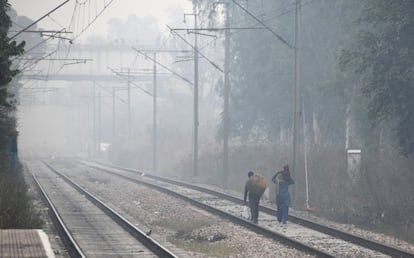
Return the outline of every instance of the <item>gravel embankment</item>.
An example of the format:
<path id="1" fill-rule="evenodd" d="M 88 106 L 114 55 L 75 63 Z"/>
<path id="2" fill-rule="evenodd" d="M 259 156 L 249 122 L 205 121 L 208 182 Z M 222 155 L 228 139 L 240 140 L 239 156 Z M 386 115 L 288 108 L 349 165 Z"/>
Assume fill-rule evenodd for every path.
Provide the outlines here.
<path id="1" fill-rule="evenodd" d="M 100 180 L 96 180 L 98 174 L 85 171 L 80 174 L 76 172 L 76 178 L 88 189 L 115 207 L 128 219 L 139 226 L 152 231 L 151 236 L 162 243 L 172 243 L 180 249 L 186 250 L 191 257 L 311 257 L 303 253 L 261 236 L 249 230 L 229 222 L 192 206 L 183 201 L 171 197 L 167 195 L 124 180 L 115 178 L 104 173 L 99 173 Z M 73 168 L 70 173 L 75 176 Z"/>

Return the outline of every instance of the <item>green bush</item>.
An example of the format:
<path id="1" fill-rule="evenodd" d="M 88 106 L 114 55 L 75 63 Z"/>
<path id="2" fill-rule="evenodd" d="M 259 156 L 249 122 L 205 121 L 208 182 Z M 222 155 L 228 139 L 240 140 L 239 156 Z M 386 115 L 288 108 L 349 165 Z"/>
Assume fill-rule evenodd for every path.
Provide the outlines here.
<path id="1" fill-rule="evenodd" d="M 32 200 L 27 191 L 27 186 L 24 180 L 21 166 L 19 166 L 15 174 L 11 174 L 9 170 L 3 168 L 7 166 L 2 166 L 0 173 L 0 229 L 23 229 L 42 228 L 43 222 L 40 217 L 40 213 L 34 207 Z"/>

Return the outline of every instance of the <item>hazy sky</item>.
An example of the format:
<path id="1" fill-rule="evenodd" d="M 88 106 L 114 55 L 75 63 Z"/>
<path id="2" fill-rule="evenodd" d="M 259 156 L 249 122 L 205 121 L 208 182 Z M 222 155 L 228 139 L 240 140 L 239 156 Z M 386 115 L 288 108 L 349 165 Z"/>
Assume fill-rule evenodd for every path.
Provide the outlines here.
<path id="1" fill-rule="evenodd" d="M 107 23 L 110 18 L 119 18 L 125 20 L 129 15 L 134 14 L 139 17 L 152 16 L 156 18 L 161 29 L 164 29 L 166 24 L 178 19 L 183 19 L 179 16 L 185 12 L 190 13 L 192 10 L 191 0 L 114 0 L 98 19 L 93 24 L 80 38 L 81 39 L 91 35 L 103 35 L 107 33 Z M 47 17 L 38 24 L 43 29 L 56 29 L 69 26 L 72 15 L 75 8 L 75 3 L 85 3 L 84 11 L 93 13 L 97 10 L 101 10 L 105 3 L 109 3 L 111 0 L 72 0 L 51 14 L 51 18 Z M 34 20 L 36 20 L 50 11 L 65 1 L 63 0 L 8 0 L 12 7 L 21 16 L 26 16 Z"/>

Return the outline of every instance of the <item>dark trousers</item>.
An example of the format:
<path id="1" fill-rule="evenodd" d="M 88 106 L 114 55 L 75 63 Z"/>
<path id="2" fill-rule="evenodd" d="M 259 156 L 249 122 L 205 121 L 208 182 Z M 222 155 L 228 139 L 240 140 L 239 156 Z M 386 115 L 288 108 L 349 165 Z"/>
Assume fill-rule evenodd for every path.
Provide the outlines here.
<path id="1" fill-rule="evenodd" d="M 286 223 L 287 219 L 288 221 L 288 216 L 289 206 L 285 205 L 281 205 L 283 206 L 278 206 L 277 211 L 277 218 L 278 222 Z"/>
<path id="2" fill-rule="evenodd" d="M 276 216 L 277 214 L 277 221 L 280 223 L 282 220 L 282 212 L 280 203 L 279 196 L 276 196 L 276 201 L 277 211 Z"/>
<path id="3" fill-rule="evenodd" d="M 282 222 L 282 210 L 280 206 L 278 207 L 277 208 L 277 220 L 279 223 Z"/>
<path id="4" fill-rule="evenodd" d="M 276 198 L 277 212 L 277 220 L 280 224 L 280 222 L 285 223 L 288 219 L 289 205 L 288 205 L 285 200 L 284 202 L 277 194 Z"/>
<path id="5" fill-rule="evenodd" d="M 257 194 L 250 192 L 249 193 L 249 201 L 251 212 L 251 218 L 254 223 L 257 223 L 258 221 L 259 206 L 260 198 L 261 196 Z"/>

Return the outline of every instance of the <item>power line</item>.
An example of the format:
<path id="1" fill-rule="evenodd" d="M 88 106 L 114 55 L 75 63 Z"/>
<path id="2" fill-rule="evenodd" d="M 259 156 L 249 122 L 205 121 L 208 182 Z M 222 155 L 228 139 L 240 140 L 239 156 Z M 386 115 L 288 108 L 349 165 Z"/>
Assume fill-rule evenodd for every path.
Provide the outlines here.
<path id="1" fill-rule="evenodd" d="M 41 41 L 40 42 L 24 52 L 26 54 L 35 49 L 47 41 L 51 39 L 52 38 L 48 38 Z M 38 62 L 42 60 L 42 58 L 40 58 L 35 62 L 26 66 L 27 62 L 22 65 L 26 67 L 24 69 L 31 66 L 35 65 Z M 44 58 L 45 58 L 56 52 L 58 50 L 55 50 L 43 57 Z M 19 59 L 18 57 L 15 57 L 12 61 Z M 60 32 L 58 31 L 54 33 L 56 34 Z"/>
<path id="2" fill-rule="evenodd" d="M 73 32 L 69 32 L 60 30 L 59 31 L 55 30 L 26 30 L 22 32 L 27 33 L 53 33 L 57 32 L 60 33 L 71 33 Z M 14 31 L 10 30 L 9 32 L 20 32 L 18 31 Z"/>
<path id="3" fill-rule="evenodd" d="M 223 69 L 219 67 L 219 66 L 209 59 L 203 54 L 200 51 L 196 50 L 198 54 L 204 58 L 214 67 L 221 72 L 224 73 Z M 179 34 L 172 28 L 167 25 L 167 28 L 169 28 L 171 32 L 178 36 L 181 39 L 188 45 L 193 49 L 195 49 L 193 45 L 190 43 L 183 37 Z"/>
<path id="4" fill-rule="evenodd" d="M 196 31 L 224 31 L 228 29 L 233 30 L 257 30 L 266 29 L 263 27 L 231 27 L 215 28 L 211 27 L 213 28 L 195 28 L 191 29 L 187 28 L 174 28 L 175 31 L 185 31 L 189 32 Z"/>
<path id="5" fill-rule="evenodd" d="M 19 35 L 26 30 L 31 27 L 35 24 L 39 22 L 39 21 L 43 19 L 47 16 L 55 11 L 70 1 L 71 0 L 66 0 L 66 1 L 62 3 L 58 6 L 46 14 L 44 15 L 40 18 L 32 23 L 10 38 L 9 39 L 10 42 L 11 40 Z"/>
<path id="6" fill-rule="evenodd" d="M 295 8 L 292 8 L 292 9 L 282 12 L 273 17 L 263 20 L 263 22 L 267 22 L 278 18 L 293 12 L 295 11 Z M 221 39 L 226 36 L 222 35 L 224 36 L 220 36 L 215 39 L 208 42 L 203 46 L 198 49 L 203 49 L 207 47 L 215 42 L 219 39 Z M 300 5 L 300 7 L 303 7 L 308 5 L 318 0 L 308 0 L 307 2 Z M 244 31 L 241 29 L 236 31 L 230 32 L 230 35 L 234 35 Z M 261 27 L 256 27 L 259 28 Z M 264 29 L 266 28 L 261 28 Z"/>
<path id="7" fill-rule="evenodd" d="M 153 94 L 148 91 L 144 89 L 140 86 L 130 80 L 130 78 L 125 78 L 125 76 L 121 73 L 120 73 L 109 67 L 106 67 L 110 70 L 116 75 L 124 79 L 128 82 L 132 84 L 142 91 L 150 96 L 153 96 L 151 95 Z"/>
<path id="8" fill-rule="evenodd" d="M 114 1 L 115 0 L 110 0 L 108 3 L 104 0 L 104 5 L 100 11 L 98 13 L 96 1 L 95 4 L 95 16 L 91 21 L 88 17 L 88 22 L 86 26 L 85 27 L 83 23 L 82 26 L 83 27 L 80 32 L 72 38 L 72 42 L 76 39 L 84 32 L 96 21 L 98 17 L 102 15 L 102 14 Z M 81 19 L 79 17 L 81 10 L 77 7 L 80 6 L 86 6 L 86 2 L 80 4 L 77 0 L 75 7 L 72 17 L 70 27 L 76 22 L 74 18 L 77 9 L 80 10 L 76 13 L 78 13 L 78 23 Z M 89 2 L 88 0 L 88 4 L 89 10 L 91 7 L 90 0 Z M 83 8 L 83 14 L 85 14 L 85 8 Z M 87 12 L 90 13 L 90 10 Z"/>
<path id="9" fill-rule="evenodd" d="M 35 65 L 40 61 L 43 59 L 48 57 L 55 53 L 57 51 L 54 51 L 50 52 L 51 53 L 45 55 L 45 56 L 39 58 L 34 62 L 25 66 L 22 67 L 24 68 L 21 68 L 21 71 L 24 71 L 29 68 L 34 66 Z M 28 63 L 27 61 L 26 64 Z"/>
<path id="10" fill-rule="evenodd" d="M 274 31 L 262 21 L 259 19 L 245 8 L 236 1 L 234 0 L 231 1 L 238 6 L 241 9 L 267 29 L 269 31 L 283 43 L 289 47 L 289 48 L 293 49 L 294 47 L 289 43 L 281 36 Z"/>
<path id="11" fill-rule="evenodd" d="M 56 61 L 93 61 L 93 59 L 74 58 L 45 58 L 41 60 Z M 38 60 L 35 58 L 21 58 L 18 60 Z"/>
<path id="12" fill-rule="evenodd" d="M 135 47 L 131 47 L 140 54 L 149 59 L 153 61 L 168 71 L 172 73 L 183 80 L 192 85 L 193 85 L 193 81 L 192 83 L 190 80 L 175 72 L 171 69 L 159 62 L 142 51 L 135 48 Z"/>
<path id="13" fill-rule="evenodd" d="M 265 19 L 261 20 L 266 23 L 273 20 L 295 11 L 295 8 L 294 8 L 287 10 L 280 13 L 272 17 Z M 304 7 L 318 0 L 309 0 L 304 3 L 302 3 L 301 2 L 300 7 Z M 235 22 L 233 25 L 240 23 L 242 23 L 242 21 L 238 21 L 240 22 Z M 239 32 L 234 32 L 237 33 Z"/>

